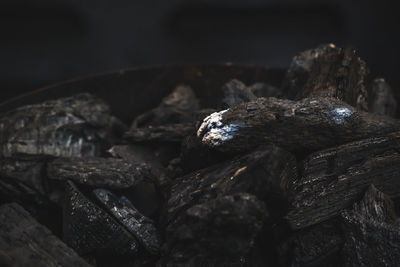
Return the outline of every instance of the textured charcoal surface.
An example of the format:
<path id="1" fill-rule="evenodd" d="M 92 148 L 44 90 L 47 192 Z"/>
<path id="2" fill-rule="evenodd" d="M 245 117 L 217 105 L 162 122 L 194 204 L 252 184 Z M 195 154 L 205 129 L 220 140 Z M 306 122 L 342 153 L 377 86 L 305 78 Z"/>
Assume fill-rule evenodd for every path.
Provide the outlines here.
<path id="1" fill-rule="evenodd" d="M 197 135 L 203 144 L 211 148 L 225 152 L 246 151 L 253 149 L 261 144 L 272 143 L 290 151 L 301 152 L 313 151 L 365 138 L 380 136 L 400 130 L 400 122 L 390 117 L 380 116 L 360 111 L 339 100 L 332 98 L 308 98 L 298 101 L 273 98 L 259 98 L 254 101 L 240 104 L 233 108 L 214 113 L 205 118 L 198 130 Z"/>
<path id="2" fill-rule="evenodd" d="M 398 266 L 400 259 L 400 227 L 399 220 L 395 212 L 393 203 L 386 195 L 375 188 L 372 184 L 366 192 L 362 200 L 354 204 L 352 209 L 343 211 L 341 215 L 342 223 L 345 234 L 345 244 L 342 253 L 344 254 L 345 266 Z"/>
<path id="3" fill-rule="evenodd" d="M 397 105 L 398 107 L 397 101 L 395 97 L 392 89 L 388 83 L 382 78 L 377 78 L 372 81 L 369 92 L 370 97 L 369 98 L 369 108 L 370 112 L 375 113 L 381 115 L 385 115 L 393 117 L 396 115 Z"/>
<path id="4" fill-rule="evenodd" d="M 68 181 L 66 189 L 65 204 L 63 210 L 63 240 L 71 247 L 81 255 L 102 255 L 106 254 L 117 255 L 136 255 L 138 248 L 138 244 L 134 236 L 130 233 L 115 219 L 105 211 L 94 203 L 83 194 L 72 182 Z"/>
<path id="5" fill-rule="evenodd" d="M 347 207 L 356 201 L 371 182 L 391 197 L 400 197 L 400 182 L 398 178 L 398 171 L 400 167 L 400 158 L 399 149 L 400 133 L 394 133 L 386 137 L 367 139 L 353 142 L 340 146 L 317 152 L 310 155 L 299 164 L 302 175 L 292 186 L 294 198 L 292 202 L 292 209 L 287 216 L 292 227 L 296 229 L 305 227 L 325 220 L 338 215 L 340 211 Z"/>
<path id="6" fill-rule="evenodd" d="M 139 212 L 126 197 L 121 197 L 119 198 L 111 192 L 107 190 L 101 189 L 97 189 L 93 191 L 95 196 L 110 213 L 131 233 L 132 233 L 145 248 L 148 251 L 153 254 L 157 254 L 159 250 L 160 242 L 158 236 L 157 231 L 152 220 L 146 217 Z"/>
<path id="7" fill-rule="evenodd" d="M 111 116 L 109 108 L 103 101 L 89 94 L 81 94 L 70 97 L 48 101 L 38 104 L 21 107 L 0 115 L 0 152 L 2 156 L 10 156 L 18 154 L 39 154 L 68 157 L 73 156 L 78 157 L 99 155 L 103 147 L 112 141 L 113 137 L 114 128 L 123 127 L 121 122 L 116 118 Z"/>
<path id="8" fill-rule="evenodd" d="M 268 210 L 271 204 L 271 218 L 284 212 L 287 203 L 285 203 L 287 187 L 291 180 L 296 178 L 296 165 L 294 157 L 289 153 L 273 146 L 264 149 L 236 159 L 198 171 L 176 179 L 171 187 L 171 196 L 168 202 L 166 220 L 166 243 L 163 248 L 166 262 L 172 263 L 191 264 L 216 264 L 215 267 L 222 263 L 238 264 L 243 261 L 247 261 L 247 255 L 253 247 L 256 237 L 268 216 L 264 206 L 265 204 Z M 215 245 L 213 249 L 208 248 Z"/>
<path id="9" fill-rule="evenodd" d="M 59 158 L 49 163 L 48 166 L 47 172 L 50 179 L 66 181 L 67 180 L 71 180 L 79 184 L 88 185 L 92 187 L 102 187 L 119 189 L 132 187 L 146 179 L 153 179 L 149 166 L 145 163 L 129 163 L 122 159 L 108 158 L 87 157 L 85 158 Z"/>
<path id="10" fill-rule="evenodd" d="M 294 57 L 285 77 L 283 82 L 282 91 L 291 99 L 299 99 L 318 96 L 323 97 L 333 97 L 343 101 L 361 110 L 368 110 L 368 95 L 366 90 L 364 81 L 368 71 L 365 62 L 360 59 L 355 50 L 349 47 L 345 48 L 337 47 L 332 44 L 326 44 L 300 53 Z"/>
<path id="11" fill-rule="evenodd" d="M 57 266 L 86 267 L 90 266 L 71 249 L 55 236 L 45 227 L 41 225 L 32 218 L 30 214 L 17 204 L 13 203 L 0 206 L 0 266 L 30 266 L 34 267 L 41 266 Z"/>

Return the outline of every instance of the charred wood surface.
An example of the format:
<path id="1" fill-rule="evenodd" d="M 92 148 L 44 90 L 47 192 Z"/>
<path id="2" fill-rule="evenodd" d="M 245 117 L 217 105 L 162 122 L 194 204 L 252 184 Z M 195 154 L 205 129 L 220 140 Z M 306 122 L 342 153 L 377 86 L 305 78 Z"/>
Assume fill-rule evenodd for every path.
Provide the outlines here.
<path id="1" fill-rule="evenodd" d="M 342 252 L 345 259 L 345 266 L 398 266 L 400 259 L 400 227 L 399 220 L 395 212 L 393 202 L 384 194 L 371 185 L 366 192 L 362 200 L 354 204 L 352 209 L 343 211 L 341 215 L 343 228 L 346 239 L 344 247 Z"/>
<path id="2" fill-rule="evenodd" d="M 71 249 L 55 236 L 45 227 L 41 225 L 32 218 L 29 213 L 20 206 L 14 203 L 0 206 L 0 266 L 30 266 L 34 267 L 41 266 L 59 266 L 82 267 L 90 266 Z"/>
<path id="3" fill-rule="evenodd" d="M 334 98 L 308 98 L 295 102 L 295 101 L 273 98 L 259 98 L 256 100 L 241 104 L 233 108 L 215 113 L 205 118 L 197 133 L 198 137 L 204 145 L 223 152 L 246 151 L 267 143 L 273 143 L 287 150 L 304 153 L 338 145 L 356 140 L 380 136 L 400 130 L 400 122 L 389 117 L 375 115 L 360 111 Z"/>
<path id="4" fill-rule="evenodd" d="M 290 66 L 284 79 L 283 86 L 284 94 L 290 98 L 298 100 L 307 97 L 333 97 L 343 101 L 361 110 L 368 110 L 368 101 L 367 92 L 365 88 L 365 77 L 368 71 L 365 62 L 359 58 L 355 50 L 349 47 L 345 48 L 341 48 L 331 44 L 327 44 L 305 51 L 294 57 Z"/>
<path id="5" fill-rule="evenodd" d="M 394 133 L 386 137 L 367 139 L 353 142 L 340 146 L 313 153 L 301 162 L 299 170 L 301 175 L 297 181 L 295 181 L 292 187 L 294 198 L 292 202 L 292 208 L 287 217 L 293 228 L 297 229 L 320 222 L 338 215 L 340 211 L 346 208 L 356 201 L 369 184 L 373 183 L 381 190 L 391 197 L 400 197 L 400 181 L 398 178 L 398 174 L 400 166 L 400 133 Z"/>
<path id="6" fill-rule="evenodd" d="M 3 156 L 12 156 L 18 154 L 26 154 L 62 156 L 68 157 L 72 156 L 79 157 L 100 155 L 102 148 L 114 141 L 114 134 L 123 127 L 122 123 L 110 114 L 109 108 L 103 101 L 88 94 L 80 94 L 75 96 L 44 102 L 39 104 L 21 107 L 0 115 L 0 154 Z"/>

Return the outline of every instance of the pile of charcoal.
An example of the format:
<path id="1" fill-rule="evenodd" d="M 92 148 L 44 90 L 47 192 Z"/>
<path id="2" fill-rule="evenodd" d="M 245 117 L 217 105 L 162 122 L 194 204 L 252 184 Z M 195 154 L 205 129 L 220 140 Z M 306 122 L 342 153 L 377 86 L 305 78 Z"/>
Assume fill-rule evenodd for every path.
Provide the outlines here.
<path id="1" fill-rule="evenodd" d="M 294 266 L 398 266 L 400 259 L 400 221 L 397 216 L 400 200 L 400 120 L 395 119 L 397 103 L 392 90 L 384 79 L 369 79 L 367 66 L 352 48 L 341 48 L 329 43 L 294 56 L 280 87 L 256 82 L 247 85 L 236 79 L 227 82 L 221 88 L 221 98 L 218 105 L 211 107 L 202 105 L 191 86 L 180 84 L 154 108 L 136 117 L 130 127 L 114 116 L 105 101 L 87 93 L 25 106 L 0 114 L 0 266 Z"/>

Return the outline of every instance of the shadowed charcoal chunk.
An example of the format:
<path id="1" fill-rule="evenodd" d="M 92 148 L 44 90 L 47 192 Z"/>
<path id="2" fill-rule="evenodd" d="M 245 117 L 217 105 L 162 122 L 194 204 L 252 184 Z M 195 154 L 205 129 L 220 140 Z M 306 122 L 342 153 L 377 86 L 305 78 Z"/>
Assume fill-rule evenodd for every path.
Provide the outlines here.
<path id="1" fill-rule="evenodd" d="M 166 244 L 163 249 L 168 262 L 177 262 L 188 264 L 210 264 L 233 263 L 237 264 L 246 259 L 247 253 L 254 247 L 254 239 L 267 218 L 269 220 L 284 213 L 287 207 L 287 187 L 291 180 L 296 178 L 296 162 L 294 157 L 289 153 L 273 146 L 269 146 L 245 156 L 197 171 L 174 180 L 171 190 L 171 196 L 168 202 L 168 211 L 165 221 L 167 231 Z M 268 208 L 269 216 L 264 207 Z"/>
<path id="2" fill-rule="evenodd" d="M 238 194 L 222 196 L 193 206 L 189 208 L 176 219 L 167 229 L 167 242 L 168 252 L 163 260 L 169 264 L 182 264 L 182 266 L 222 266 L 231 266 L 228 264 L 238 264 L 243 263 L 246 255 L 252 248 L 256 237 L 263 225 L 267 213 L 263 202 L 259 201 L 255 196 L 245 193 L 236 193 Z"/>
<path id="3" fill-rule="evenodd" d="M 135 255 L 137 252 L 138 244 L 134 236 L 130 233 L 115 219 L 105 211 L 99 207 L 85 196 L 72 182 L 68 181 L 67 183 L 63 213 L 63 240 L 71 247 L 81 255 L 88 255 L 86 254 L 99 255 L 105 254 L 114 255 Z"/>
<path id="4" fill-rule="evenodd" d="M 0 158 L 0 186 L 1 198 L 4 198 L 10 201 L 15 201 L 23 199 L 35 198 L 37 200 L 45 196 L 46 192 L 45 187 L 45 178 L 43 174 L 46 162 L 49 158 L 48 157 L 25 155 L 26 156 Z"/>
<path id="5" fill-rule="evenodd" d="M 386 195 L 375 188 L 372 184 L 366 192 L 363 198 L 360 202 L 354 204 L 352 209 L 343 211 L 341 215 L 342 225 L 345 235 L 345 244 L 342 252 L 344 256 L 346 266 L 398 266 L 400 259 L 400 227 L 399 220 L 395 212 L 393 203 Z"/>
<path id="6" fill-rule="evenodd" d="M 192 88 L 188 86 L 182 85 L 177 87 L 174 91 L 163 99 L 159 106 L 150 111 L 138 116 L 133 122 L 131 128 L 125 135 L 127 139 L 133 142 L 153 141 L 178 142 L 185 136 L 193 132 L 195 126 L 193 121 L 195 117 L 195 113 L 199 110 L 198 100 Z"/>
<path id="7" fill-rule="evenodd" d="M 107 145 L 113 141 L 114 128 L 122 127 L 123 124 L 117 119 L 111 116 L 109 108 L 103 101 L 89 94 L 81 94 L 73 96 L 49 101 L 38 104 L 24 106 L 0 115 L 0 154 L 4 156 L 10 156 L 18 154 L 38 154 L 69 157 L 72 156 L 79 157 L 99 155 L 104 146 Z"/>
<path id="8" fill-rule="evenodd" d="M 369 108 L 370 112 L 381 115 L 385 115 L 393 117 L 396 115 L 397 105 L 397 100 L 396 100 L 392 89 L 388 83 L 384 79 L 380 78 L 378 79 L 374 79 L 372 82 L 369 94 L 370 95 L 369 102 Z"/>
<path id="9" fill-rule="evenodd" d="M 359 58 L 355 50 L 349 47 L 344 48 L 338 47 L 332 44 L 321 45 L 314 49 L 307 50 L 294 57 L 285 77 L 283 82 L 282 91 L 291 99 L 301 99 L 307 97 L 333 97 L 343 101 L 355 107 L 360 110 L 368 110 L 367 93 L 364 82 L 366 76 L 368 72 L 365 62 Z"/>
<path id="10" fill-rule="evenodd" d="M 46 228 L 33 219 L 30 214 L 17 204 L 12 203 L 0 206 L 0 265 L 5 267 L 8 266 L 29 266 L 29 267 L 44 266 L 88 267 L 90 266 L 71 249 L 55 236 Z"/>
<path id="11" fill-rule="evenodd" d="M 147 251 L 153 254 L 157 254 L 159 250 L 159 240 L 157 235 L 157 231 L 152 220 L 146 217 L 139 212 L 126 197 L 121 197 L 119 198 L 108 190 L 101 189 L 97 189 L 93 191 L 95 196 L 102 204 L 116 219 L 119 222 L 132 234 L 136 237 L 139 242 L 144 246 Z"/>
<path id="12" fill-rule="evenodd" d="M 253 93 L 250 88 L 240 81 L 236 79 L 234 79 L 226 83 L 222 88 L 222 89 L 224 96 L 222 100 L 224 107 L 229 108 L 237 105 L 238 104 L 250 101 L 255 99 L 256 97 Z"/>
<path id="13" fill-rule="evenodd" d="M 291 186 L 293 198 L 291 211 L 288 213 L 287 218 L 293 228 L 297 229 L 321 222 L 328 219 L 336 216 L 344 209 L 356 201 L 368 185 L 372 183 L 380 188 L 391 197 L 400 197 L 400 181 L 398 178 L 398 171 L 400 167 L 400 156 L 399 152 L 400 136 L 398 132 L 385 137 L 367 139 L 353 142 L 340 146 L 317 152 L 310 155 L 299 164 L 302 176 Z"/>
<path id="14" fill-rule="evenodd" d="M 329 221 L 303 229 L 300 231 L 295 233 L 292 242 L 294 257 L 291 266 L 340 266 L 340 251 L 344 242 L 340 228 L 335 222 Z"/>
<path id="15" fill-rule="evenodd" d="M 55 180 L 63 180 L 61 181 L 71 180 L 77 183 L 87 185 L 94 187 L 102 187 L 119 189 L 133 187 L 145 179 L 152 179 L 150 168 L 146 163 L 142 163 L 132 164 L 127 162 L 122 159 L 110 158 L 98 158 L 88 157 L 86 158 L 59 158 L 49 163 L 47 169 L 49 178 Z"/>
<path id="16" fill-rule="evenodd" d="M 197 136 L 203 144 L 215 150 L 226 152 L 239 152 L 248 151 L 266 143 L 272 143 L 290 151 L 304 153 L 338 145 L 348 142 L 361 139 L 380 136 L 400 130 L 400 122 L 389 117 L 381 116 L 359 111 L 339 100 L 332 98 L 307 98 L 296 102 L 289 100 L 273 98 L 261 98 L 245 103 L 240 104 L 230 109 L 216 112 L 205 118 L 197 132 Z"/>

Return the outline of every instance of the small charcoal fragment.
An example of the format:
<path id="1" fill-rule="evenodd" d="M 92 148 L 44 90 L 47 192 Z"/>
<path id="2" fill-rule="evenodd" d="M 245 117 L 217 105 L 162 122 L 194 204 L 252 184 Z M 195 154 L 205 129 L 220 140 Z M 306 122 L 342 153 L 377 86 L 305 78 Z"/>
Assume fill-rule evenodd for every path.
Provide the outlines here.
<path id="1" fill-rule="evenodd" d="M 363 198 L 360 202 L 354 204 L 353 208 L 342 212 L 341 217 L 346 239 L 344 247 L 342 251 L 345 261 L 345 266 L 398 266 L 400 259 L 400 225 L 399 220 L 395 212 L 393 202 L 384 194 L 371 185 L 366 192 Z"/>
<path id="2" fill-rule="evenodd" d="M 380 188 L 391 197 L 400 197 L 400 181 L 398 178 L 398 171 L 400 167 L 400 133 L 394 133 L 386 137 L 367 139 L 353 142 L 336 147 L 313 153 L 301 162 L 298 165 L 302 175 L 294 183 L 291 187 L 293 196 L 292 209 L 287 216 L 292 228 L 297 229 L 321 222 L 330 218 L 337 216 L 341 211 L 356 201 L 368 185 L 373 183 Z"/>
<path id="3" fill-rule="evenodd" d="M 81 258 L 70 248 L 55 236 L 45 227 L 41 225 L 32 218 L 29 213 L 20 206 L 14 203 L 0 206 L 0 265 L 5 267 L 8 266 L 27 266 L 31 267 L 44 266 L 88 267 L 91 266 Z"/>
<path id="4" fill-rule="evenodd" d="M 110 158 L 103 158 L 87 157 L 85 158 L 59 158 L 49 163 L 47 171 L 50 179 L 63 181 L 70 180 L 80 184 L 88 185 L 92 187 L 102 187 L 119 189 L 132 187 L 146 179 L 153 179 L 149 166 L 145 163 L 136 163 L 138 164 L 129 163 L 122 159 Z"/>
<path id="5" fill-rule="evenodd" d="M 248 151 L 266 143 L 273 143 L 287 150 L 302 153 L 313 151 L 361 139 L 380 136 L 400 130 L 400 122 L 392 118 L 359 111 L 339 100 L 332 98 L 316 98 L 307 98 L 296 102 L 289 100 L 273 98 L 259 98 L 254 101 L 240 104 L 230 109 L 211 114 L 203 121 L 196 134 L 203 144 L 215 150 L 226 152 L 239 152 Z"/>
<path id="6" fill-rule="evenodd" d="M 349 47 L 345 48 L 341 48 L 331 44 L 320 45 L 316 48 L 305 51 L 294 57 L 285 77 L 283 82 L 283 86 L 284 95 L 286 95 L 291 99 L 301 99 L 307 97 L 333 97 L 343 101 L 361 110 L 368 110 L 367 93 L 364 83 L 365 77 L 368 72 L 365 62 L 358 57 L 355 50 Z"/>
<path id="7" fill-rule="evenodd" d="M 97 189 L 93 191 L 95 196 L 103 205 L 115 218 L 119 222 L 132 234 L 136 237 L 139 242 L 144 246 L 147 251 L 153 254 L 157 254 L 159 250 L 159 242 L 156 229 L 154 225 L 153 221 L 147 218 L 138 211 L 126 197 L 121 197 L 119 198 L 109 191 L 102 189 Z"/>
<path id="8" fill-rule="evenodd" d="M 223 196 L 191 206 L 176 219 L 167 229 L 167 240 L 166 247 L 167 251 L 163 260 L 168 265 L 174 264 L 188 266 L 233 266 L 240 265 L 246 262 L 245 257 L 252 248 L 256 237 L 260 231 L 264 223 L 267 213 L 263 202 L 259 201 L 255 196 L 245 193 L 238 193 L 236 194 Z"/>
<path id="9" fill-rule="evenodd" d="M 63 240 L 81 255 L 88 255 L 86 254 L 99 255 L 105 254 L 114 255 L 136 255 L 138 248 L 138 244 L 134 236 L 130 233 L 116 220 L 86 197 L 72 182 L 68 181 L 67 183 L 63 213 Z"/>
<path id="10" fill-rule="evenodd" d="M 224 108 L 229 108 L 237 105 L 238 104 L 250 101 L 255 99 L 256 97 L 253 93 L 250 88 L 248 88 L 245 84 L 238 80 L 237 79 L 233 79 L 227 83 L 222 87 L 222 92 L 223 90 L 224 97 L 222 101 Z"/>
<path id="11" fill-rule="evenodd" d="M 394 96 L 392 88 L 390 86 L 384 79 L 380 78 L 381 79 L 376 79 L 372 81 L 371 87 L 369 93 L 370 97 L 369 100 L 369 108 L 370 112 L 381 115 L 385 115 L 393 117 L 396 115 L 397 105 L 397 101 Z"/>
<path id="12" fill-rule="evenodd" d="M 21 107 L 3 114 L 0 116 L 0 154 L 3 156 L 12 156 L 18 154 L 26 154 L 62 156 L 68 157 L 72 156 L 79 157 L 100 155 L 104 146 L 112 142 L 114 128 L 122 123 L 110 115 L 109 107 L 101 100 L 89 94 L 81 94 L 74 96 L 45 102 L 38 104 Z"/>

